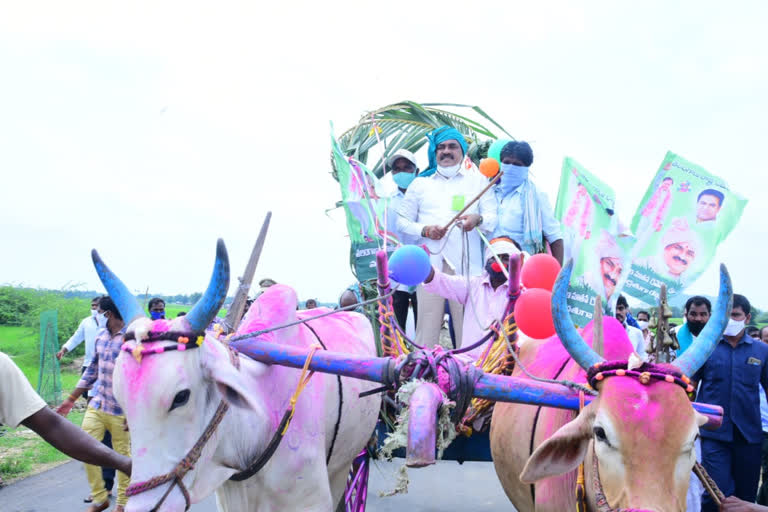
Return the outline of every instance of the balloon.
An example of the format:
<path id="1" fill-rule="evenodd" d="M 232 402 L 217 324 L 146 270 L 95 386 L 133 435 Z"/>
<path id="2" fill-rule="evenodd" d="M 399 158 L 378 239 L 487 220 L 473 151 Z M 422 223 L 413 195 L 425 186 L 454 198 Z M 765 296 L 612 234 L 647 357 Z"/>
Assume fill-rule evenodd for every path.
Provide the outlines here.
<path id="1" fill-rule="evenodd" d="M 479 167 L 480 172 L 485 176 L 489 178 L 495 177 L 498 172 L 500 168 L 499 164 L 497 159 L 491 158 L 486 158 L 481 160 Z"/>
<path id="2" fill-rule="evenodd" d="M 515 304 L 515 320 L 519 329 L 527 336 L 534 339 L 545 339 L 550 337 L 555 334 L 555 329 L 552 316 L 551 305 L 551 292 L 538 288 L 531 288 L 522 292 Z"/>
<path id="3" fill-rule="evenodd" d="M 429 257 L 426 251 L 422 247 L 414 245 L 403 245 L 394 251 L 389 258 L 389 276 L 394 280 L 407 286 L 413 286 L 423 282 L 428 276 L 431 270 L 431 265 Z"/>
<path id="4" fill-rule="evenodd" d="M 548 254 L 536 254 L 526 259 L 521 270 L 521 281 L 524 287 L 531 289 L 544 289 L 550 291 L 552 290 L 560 269 L 560 265 L 554 257 Z"/>
<path id="5" fill-rule="evenodd" d="M 497 162 L 501 162 L 501 151 L 506 144 L 513 141 L 511 139 L 498 139 L 492 143 L 488 150 L 487 158 L 494 158 Z"/>

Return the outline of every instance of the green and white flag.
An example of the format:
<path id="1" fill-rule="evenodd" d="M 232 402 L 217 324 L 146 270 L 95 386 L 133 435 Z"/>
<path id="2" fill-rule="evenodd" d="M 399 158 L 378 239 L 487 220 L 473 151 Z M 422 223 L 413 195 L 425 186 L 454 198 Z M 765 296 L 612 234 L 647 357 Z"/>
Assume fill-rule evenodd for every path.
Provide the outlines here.
<path id="1" fill-rule="evenodd" d="M 661 284 L 666 284 L 669 295 L 678 293 L 694 282 L 712 261 L 717 247 L 730 233 L 738 222 L 748 201 L 732 191 L 726 182 L 703 168 L 671 152 L 667 153 L 654 179 L 642 200 L 632 222 L 632 229 L 637 239 L 631 253 L 632 264 L 624 288 L 624 292 L 649 304 L 657 304 Z"/>
<path id="2" fill-rule="evenodd" d="M 632 241 L 618 236 L 617 222 L 614 215 L 615 199 L 614 191 L 570 157 L 566 157 L 563 163 L 560 184 L 554 216 L 561 222 L 565 249 L 565 260 L 574 259 L 574 267 L 568 293 L 567 303 L 572 319 L 577 326 L 584 326 L 592 319 L 596 295 L 601 296 L 605 310 L 618 296 L 618 289 L 628 256 L 627 245 Z"/>

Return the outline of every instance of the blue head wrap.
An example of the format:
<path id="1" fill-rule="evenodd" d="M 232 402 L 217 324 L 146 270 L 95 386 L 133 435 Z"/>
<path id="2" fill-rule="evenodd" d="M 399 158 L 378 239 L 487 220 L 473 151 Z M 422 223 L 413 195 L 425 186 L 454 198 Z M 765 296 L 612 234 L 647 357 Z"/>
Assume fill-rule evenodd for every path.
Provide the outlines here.
<path id="1" fill-rule="evenodd" d="M 522 141 L 513 141 L 506 144 L 501 151 L 500 158 L 502 159 L 506 156 L 512 157 L 521 161 L 525 167 L 529 167 L 533 162 L 533 153 L 529 143 Z"/>
<path id="2" fill-rule="evenodd" d="M 424 177 L 429 176 L 435 173 L 437 168 L 436 155 L 437 146 L 441 143 L 452 139 L 457 140 L 461 147 L 464 155 L 467 153 L 468 147 L 464 137 L 459 131 L 452 127 L 445 125 L 434 130 L 426 135 L 429 142 L 428 156 L 429 160 L 429 165 L 427 169 L 419 174 L 420 177 Z"/>

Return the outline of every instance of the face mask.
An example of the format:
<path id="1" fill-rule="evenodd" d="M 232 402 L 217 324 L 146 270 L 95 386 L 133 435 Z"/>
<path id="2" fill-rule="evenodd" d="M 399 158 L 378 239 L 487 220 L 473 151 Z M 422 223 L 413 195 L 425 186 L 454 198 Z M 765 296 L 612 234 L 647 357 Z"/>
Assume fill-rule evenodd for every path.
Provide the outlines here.
<path id="1" fill-rule="evenodd" d="M 728 323 L 724 332 L 724 335 L 729 336 L 734 336 L 740 333 L 744 329 L 745 325 L 745 320 L 740 321 L 736 321 L 732 319 L 729 319 Z"/>
<path id="2" fill-rule="evenodd" d="M 500 168 L 502 173 L 499 185 L 503 194 L 505 195 L 511 192 L 522 184 L 528 177 L 529 167 L 513 165 L 514 164 L 501 164 Z"/>
<path id="3" fill-rule="evenodd" d="M 437 172 L 444 177 L 448 179 L 452 178 L 457 175 L 461 167 L 460 163 L 453 166 L 447 167 L 442 167 L 438 165 Z"/>
<path id="4" fill-rule="evenodd" d="M 92 309 L 91 312 L 91 316 L 96 319 L 98 312 L 96 309 Z"/>
<path id="5" fill-rule="evenodd" d="M 97 313 L 96 318 L 98 327 L 106 327 L 107 325 L 107 318 L 104 313 Z"/>
<path id="6" fill-rule="evenodd" d="M 643 330 L 647 329 L 649 324 L 649 322 L 647 321 L 642 321 L 638 320 L 637 322 L 640 329 Z"/>
<path id="7" fill-rule="evenodd" d="M 392 177 L 397 186 L 402 189 L 407 189 L 411 182 L 415 179 L 416 175 L 415 173 L 403 172 L 398 172 L 400 173 L 393 174 Z"/>
<path id="8" fill-rule="evenodd" d="M 690 331 L 693 336 L 698 336 L 703 329 L 707 322 L 695 321 L 688 321 L 687 323 L 689 332 Z"/>
<path id="9" fill-rule="evenodd" d="M 492 280 L 506 280 L 506 276 L 505 276 L 501 266 L 494 258 L 486 262 L 485 269 L 488 273 Z"/>
<path id="10" fill-rule="evenodd" d="M 156 320 L 161 319 L 164 317 L 164 311 L 150 311 L 150 315 L 152 320 Z"/>

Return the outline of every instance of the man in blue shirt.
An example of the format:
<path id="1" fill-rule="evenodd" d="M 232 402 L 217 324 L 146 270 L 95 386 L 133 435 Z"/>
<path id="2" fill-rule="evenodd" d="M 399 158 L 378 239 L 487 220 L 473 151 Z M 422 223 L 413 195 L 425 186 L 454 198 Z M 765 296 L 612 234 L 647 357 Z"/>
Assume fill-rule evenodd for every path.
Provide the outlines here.
<path id="1" fill-rule="evenodd" d="M 723 424 L 719 429 L 712 431 L 700 430 L 703 465 L 726 496 L 735 496 L 747 502 L 755 502 L 760 473 L 762 432 L 759 392 L 767 393 L 768 387 L 768 346 L 746 335 L 746 324 L 751 318 L 751 306 L 746 297 L 734 293 L 731 317 L 721 340 L 708 360 L 694 376 L 694 380 L 701 383 L 696 401 L 722 406 L 724 410 Z M 705 494 L 702 505 L 702 512 L 717 512 L 719 507 Z"/>

